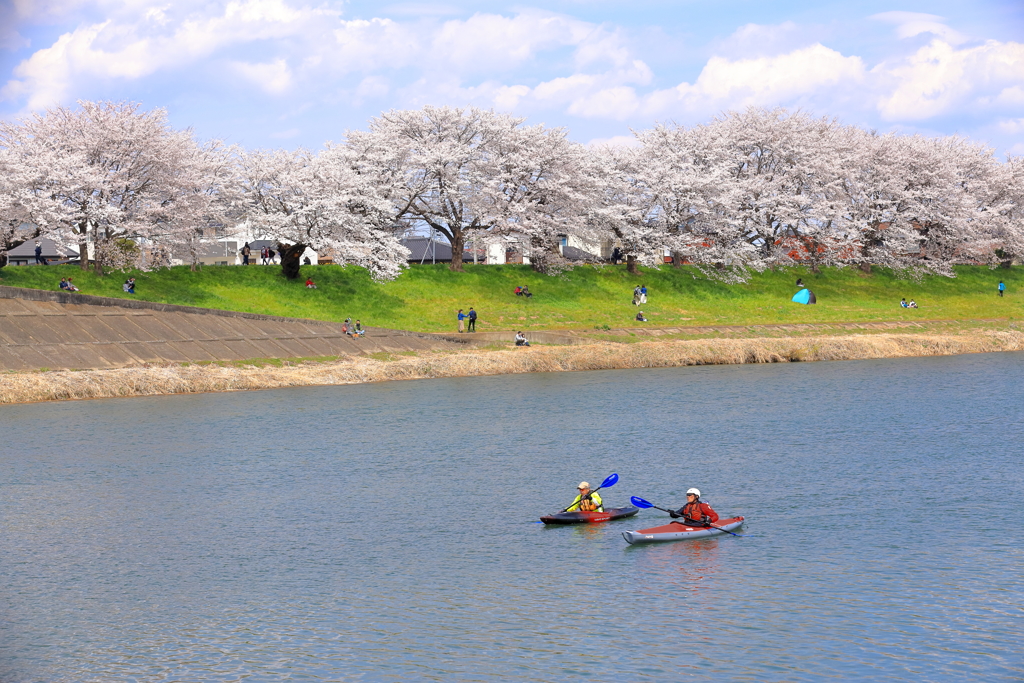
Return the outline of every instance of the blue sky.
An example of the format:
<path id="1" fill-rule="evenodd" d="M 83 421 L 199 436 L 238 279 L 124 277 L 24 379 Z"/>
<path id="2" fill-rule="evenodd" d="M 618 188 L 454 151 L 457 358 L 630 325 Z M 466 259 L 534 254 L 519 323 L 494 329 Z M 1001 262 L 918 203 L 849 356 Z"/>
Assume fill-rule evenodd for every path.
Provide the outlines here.
<path id="1" fill-rule="evenodd" d="M 193 127 L 201 138 L 217 138 L 251 147 L 318 147 L 385 110 L 430 104 L 473 105 L 521 114 L 531 122 L 567 127 L 579 142 L 624 141 L 631 131 L 663 120 L 691 124 L 706 121 L 719 112 L 752 105 L 795 107 L 877 130 L 964 135 L 991 145 L 1000 153 L 1024 154 L 1024 1 L 1012 0 L 873 2 L 770 2 L 747 0 L 565 0 L 540 4 L 481 2 L 346 2 L 285 0 L 0 0 L 0 117 L 8 119 L 80 99 L 130 100 L 167 109 L 174 126 Z"/>

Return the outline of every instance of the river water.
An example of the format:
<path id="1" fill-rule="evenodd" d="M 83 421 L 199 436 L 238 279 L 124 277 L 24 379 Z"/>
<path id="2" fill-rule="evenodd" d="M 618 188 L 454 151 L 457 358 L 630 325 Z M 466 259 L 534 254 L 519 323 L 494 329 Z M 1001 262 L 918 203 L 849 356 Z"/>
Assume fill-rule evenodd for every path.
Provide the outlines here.
<path id="1" fill-rule="evenodd" d="M 993 354 L 941 358 L 528 375 L 1 407 L 0 682 L 37 681 L 520 680 L 1003 680 L 1024 678 L 1024 469 L 1024 355 Z M 745 515 L 744 535 L 651 546 L 627 546 L 619 533 L 667 522 L 663 513 L 646 509 L 632 519 L 588 527 L 544 527 L 536 518 L 568 505 L 581 478 L 597 483 L 613 471 L 622 479 L 604 498 L 611 506 L 637 494 L 662 506 L 680 505 L 692 485 L 724 516 Z"/>

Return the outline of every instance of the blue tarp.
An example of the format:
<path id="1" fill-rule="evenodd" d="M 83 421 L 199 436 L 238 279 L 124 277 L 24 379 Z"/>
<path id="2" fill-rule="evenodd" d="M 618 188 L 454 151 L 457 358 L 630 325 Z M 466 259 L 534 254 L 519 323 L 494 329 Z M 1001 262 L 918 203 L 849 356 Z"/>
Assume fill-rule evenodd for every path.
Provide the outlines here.
<path id="1" fill-rule="evenodd" d="M 809 289 L 803 288 L 793 296 L 792 301 L 801 304 L 816 304 L 816 297 Z"/>

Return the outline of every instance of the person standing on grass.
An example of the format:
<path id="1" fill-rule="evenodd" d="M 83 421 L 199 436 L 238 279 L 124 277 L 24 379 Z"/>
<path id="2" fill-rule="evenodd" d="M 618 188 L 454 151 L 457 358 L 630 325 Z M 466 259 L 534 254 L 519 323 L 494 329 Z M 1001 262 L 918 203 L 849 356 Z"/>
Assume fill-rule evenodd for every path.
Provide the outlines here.
<path id="1" fill-rule="evenodd" d="M 470 307 L 468 315 L 468 332 L 475 332 L 475 328 L 477 317 L 477 313 L 473 307 Z"/>
<path id="2" fill-rule="evenodd" d="M 647 290 L 646 285 L 641 285 L 640 294 L 640 303 L 642 304 L 647 303 Z"/>
<path id="3" fill-rule="evenodd" d="M 463 313 L 463 309 L 458 309 L 457 317 L 458 319 L 458 332 L 463 333 L 464 331 L 466 314 Z"/>
<path id="4" fill-rule="evenodd" d="M 1003 281 L 999 281 L 998 286 L 998 295 L 999 297 L 1003 297 L 1005 289 L 1005 285 Z"/>

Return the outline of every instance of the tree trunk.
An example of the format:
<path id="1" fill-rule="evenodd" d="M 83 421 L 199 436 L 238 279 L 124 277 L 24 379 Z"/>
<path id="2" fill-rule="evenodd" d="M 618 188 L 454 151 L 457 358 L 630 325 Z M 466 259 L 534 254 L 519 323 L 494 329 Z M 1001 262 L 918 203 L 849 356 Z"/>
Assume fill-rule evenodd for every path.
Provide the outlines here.
<path id="1" fill-rule="evenodd" d="M 463 254 L 465 242 L 465 236 L 463 230 L 457 230 L 452 232 L 454 238 L 451 245 L 452 249 L 452 257 L 450 270 L 454 272 L 463 272 Z"/>
<path id="2" fill-rule="evenodd" d="M 626 257 L 627 272 L 634 275 L 639 275 L 636 258 L 634 255 L 631 254 Z"/>
<path id="3" fill-rule="evenodd" d="M 1004 269 L 1010 269 L 1012 265 L 1012 260 L 1005 260 L 1000 263 L 1000 267 Z"/>
<path id="4" fill-rule="evenodd" d="M 89 269 L 88 258 L 88 241 L 87 237 L 88 225 L 84 223 L 79 224 L 80 236 L 79 246 L 80 254 L 80 266 L 81 270 L 86 271 Z"/>
<path id="5" fill-rule="evenodd" d="M 682 255 L 678 252 L 672 252 L 672 262 L 673 268 L 681 268 L 682 262 Z"/>
<path id="6" fill-rule="evenodd" d="M 870 274 L 872 271 L 872 267 L 870 263 L 865 263 L 860 265 L 860 269 L 865 273 Z"/>

